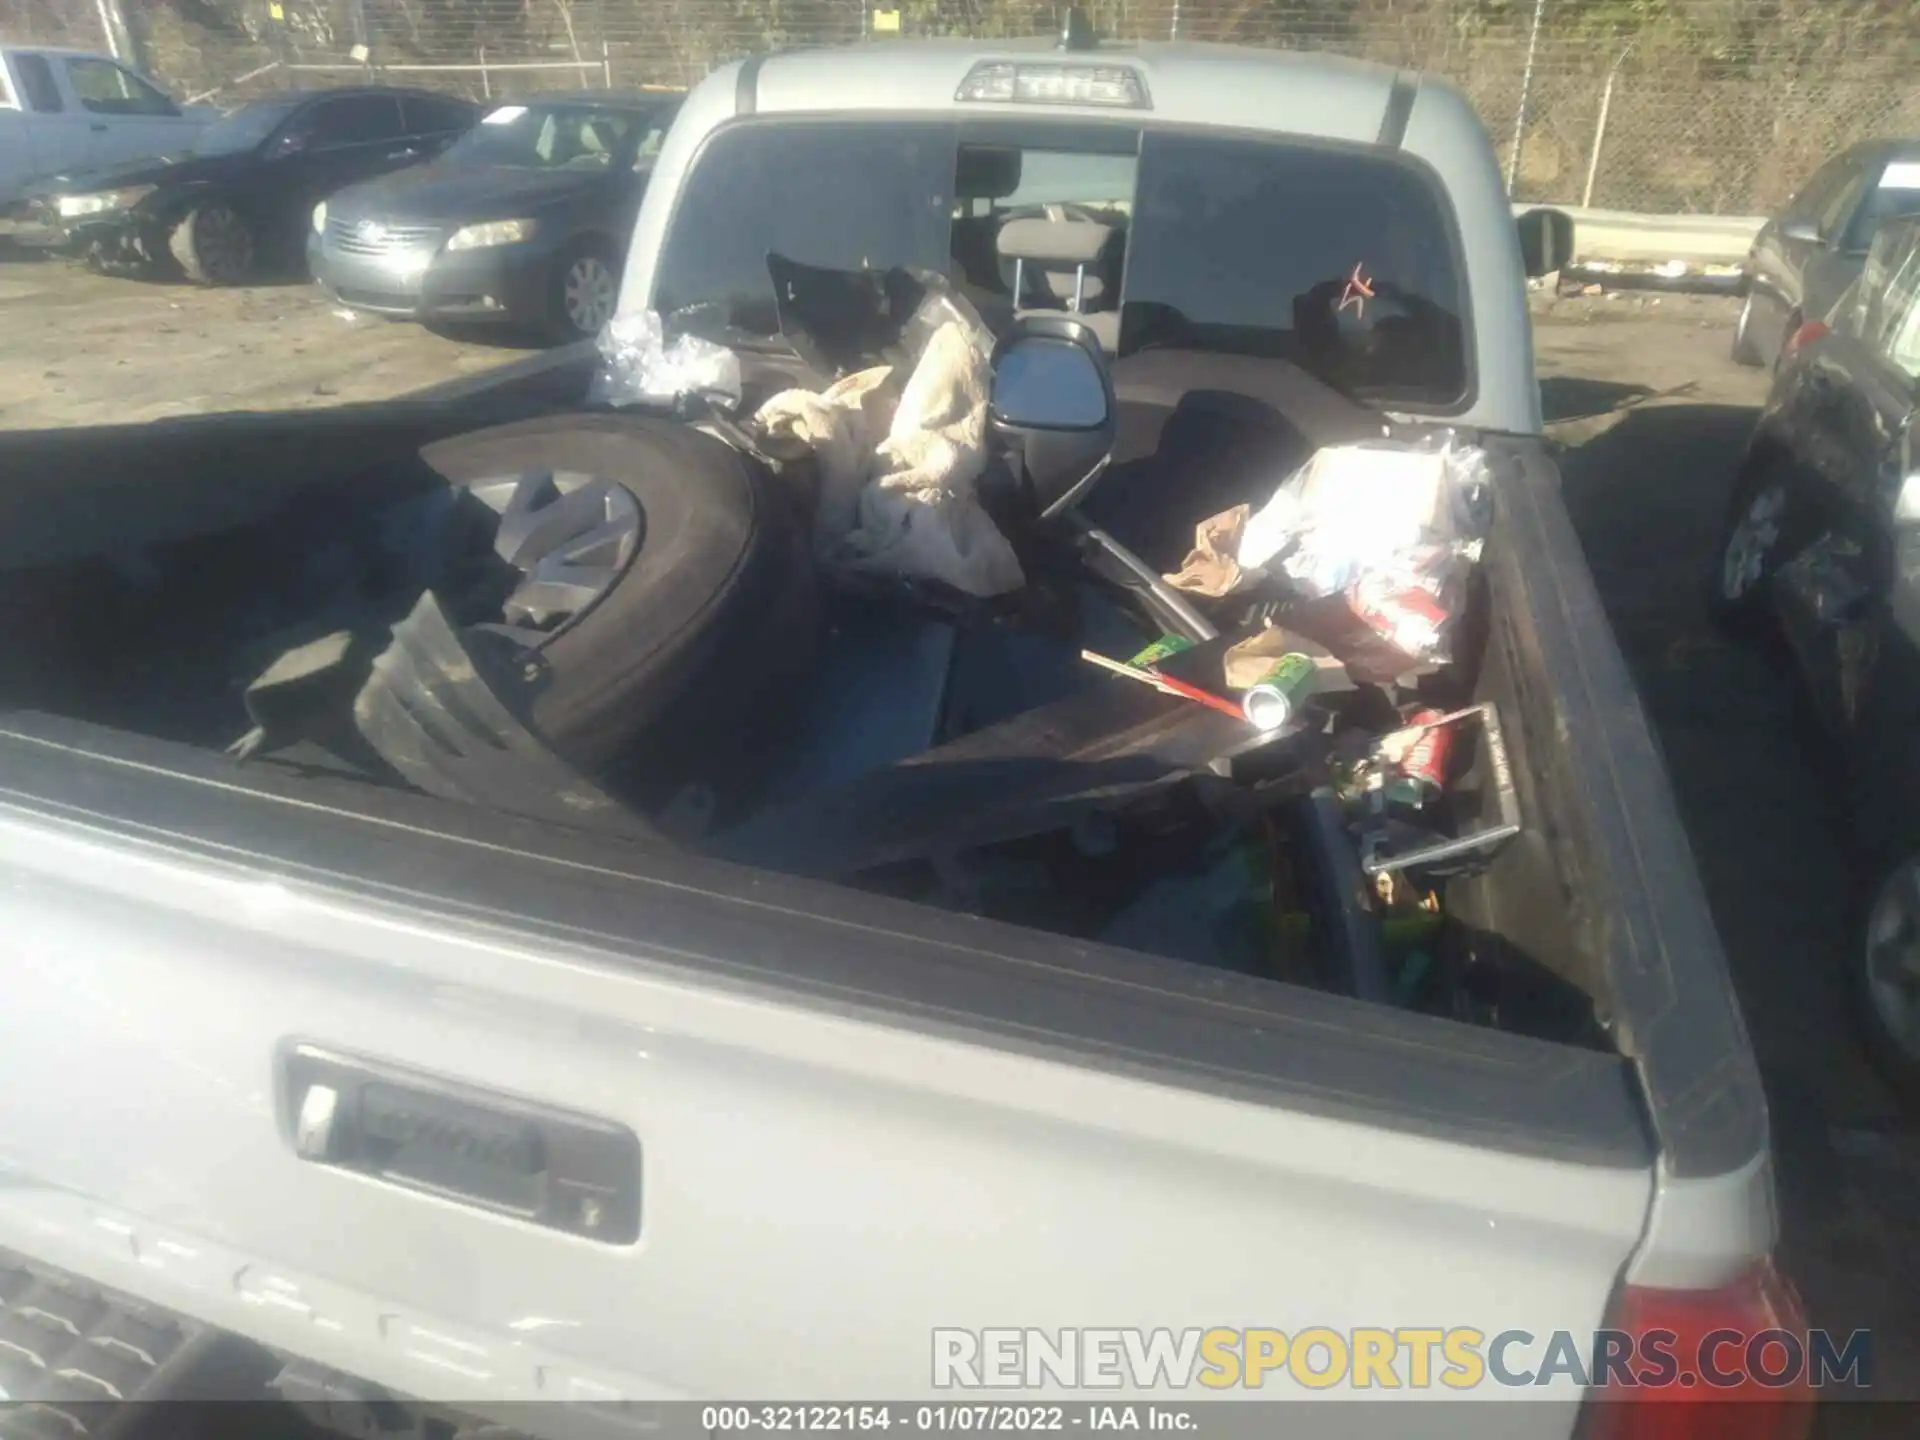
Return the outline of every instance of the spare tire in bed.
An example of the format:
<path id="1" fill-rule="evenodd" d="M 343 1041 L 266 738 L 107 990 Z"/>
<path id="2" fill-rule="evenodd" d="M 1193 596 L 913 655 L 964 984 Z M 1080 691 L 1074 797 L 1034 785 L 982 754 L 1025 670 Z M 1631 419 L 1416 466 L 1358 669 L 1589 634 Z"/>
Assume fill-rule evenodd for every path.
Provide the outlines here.
<path id="1" fill-rule="evenodd" d="M 504 562 L 504 604 L 487 616 L 459 606 L 465 644 L 494 691 L 520 721 L 569 765 L 641 805 L 660 803 L 690 786 L 709 786 L 721 799 L 754 781 L 781 749 L 814 653 L 816 609 L 807 531 L 797 507 L 763 466 L 707 434 L 668 418 L 570 413 L 439 440 L 419 453 L 429 468 L 482 506 L 467 503 L 468 520 L 493 533 L 467 536 Z"/>

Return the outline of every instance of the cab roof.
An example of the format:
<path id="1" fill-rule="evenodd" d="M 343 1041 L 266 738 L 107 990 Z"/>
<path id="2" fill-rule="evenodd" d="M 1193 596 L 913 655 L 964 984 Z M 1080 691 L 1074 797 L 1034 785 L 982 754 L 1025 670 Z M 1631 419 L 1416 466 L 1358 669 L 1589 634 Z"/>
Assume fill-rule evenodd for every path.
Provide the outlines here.
<path id="1" fill-rule="evenodd" d="M 964 113 L 1033 111 L 1034 106 L 955 101 L 955 92 L 975 65 L 996 61 L 1124 66 L 1142 77 L 1149 100 L 1148 110 L 1125 112 L 1135 118 L 1269 130 L 1353 140 L 1375 140 L 1394 88 L 1449 88 L 1441 82 L 1378 63 L 1329 54 L 1191 42 L 1100 43 L 1087 49 L 1061 49 L 1053 38 L 1043 36 L 996 41 L 949 39 L 863 42 L 844 46 L 780 52 L 744 61 L 738 85 L 747 108 L 768 112 L 844 109 L 897 109 L 920 113 L 947 106 Z M 1053 104 L 1047 110 L 1116 116 L 1112 108 Z"/>

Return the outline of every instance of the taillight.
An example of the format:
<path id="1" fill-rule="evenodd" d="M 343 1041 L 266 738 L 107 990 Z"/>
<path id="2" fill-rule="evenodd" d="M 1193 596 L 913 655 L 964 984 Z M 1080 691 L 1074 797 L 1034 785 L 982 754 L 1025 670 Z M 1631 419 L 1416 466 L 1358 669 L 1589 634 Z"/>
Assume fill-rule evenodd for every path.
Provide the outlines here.
<path id="1" fill-rule="evenodd" d="M 1597 1372 L 1582 1440 L 1805 1440 L 1812 1432 L 1814 1390 L 1809 1380 L 1808 1327 L 1798 1295 L 1770 1262 L 1764 1262 L 1730 1285 L 1710 1290 L 1674 1290 L 1626 1285 L 1616 1298 L 1607 1327 L 1631 1337 L 1636 1351 L 1629 1365 L 1642 1384 L 1606 1384 Z M 1671 1368 L 1655 1353 L 1662 1348 L 1673 1359 Z"/>
<path id="2" fill-rule="evenodd" d="M 1803 323 L 1786 341 L 1782 350 L 1782 359 L 1789 357 L 1805 346 L 1822 338 L 1830 333 L 1830 327 L 1821 321 L 1816 320 Z"/>

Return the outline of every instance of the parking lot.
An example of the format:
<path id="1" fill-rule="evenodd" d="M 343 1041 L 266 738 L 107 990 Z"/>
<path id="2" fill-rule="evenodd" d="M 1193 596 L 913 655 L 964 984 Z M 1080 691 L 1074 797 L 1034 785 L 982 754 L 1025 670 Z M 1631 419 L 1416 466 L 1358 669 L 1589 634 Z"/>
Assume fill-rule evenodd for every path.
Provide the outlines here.
<path id="1" fill-rule="evenodd" d="M 1563 445 L 1568 501 L 1598 584 L 1661 741 L 1771 1094 L 1790 1267 L 1821 1325 L 1875 1330 L 1880 1387 L 1920 1394 L 1920 1154 L 1855 1043 L 1837 960 L 1847 942 L 1849 886 L 1823 796 L 1799 750 L 1795 708 L 1764 657 L 1723 644 L 1705 616 L 1703 575 L 1739 452 L 1765 391 L 1765 377 L 1726 358 L 1733 301 L 1697 297 L 1602 295 L 1535 300 L 1538 357 L 1550 422 Z M 103 278 L 0 247 L 0 426 L 24 428 L 134 421 L 205 410 L 318 406 L 383 397 L 513 359 L 512 349 L 442 339 L 413 326 L 344 318 L 305 285 L 213 292 Z M 1826 1420 L 1826 1433 L 1849 1434 L 1896 1419 L 1853 1407 Z"/>
<path id="2" fill-rule="evenodd" d="M 457 343 L 412 326 L 366 317 L 349 319 L 306 283 L 219 290 L 101 277 L 13 241 L 0 230 L 0 426 L 16 429 L 131 422 L 207 411 L 302 408 L 381 398 L 504 362 L 520 352 L 487 343 Z"/>
<path id="3" fill-rule="evenodd" d="M 1920 1385 L 1920 1149 L 1855 1042 L 1837 959 L 1851 940 L 1850 888 L 1835 815 L 1805 759 L 1803 718 L 1765 656 L 1723 642 L 1706 615 L 1706 574 L 1736 464 L 1766 389 L 1764 373 L 1735 367 L 1726 356 L 1733 301 L 1619 296 L 1535 304 L 1537 348 L 1547 412 L 1563 442 L 1568 505 L 1602 596 L 1662 747 L 1768 1088 L 1790 1269 L 1819 1325 L 1874 1330 L 1878 1388 L 1907 1397 Z M 1872 1407 L 1842 1407 L 1825 1415 L 1822 1434 L 1908 1434 L 1911 1418 Z"/>

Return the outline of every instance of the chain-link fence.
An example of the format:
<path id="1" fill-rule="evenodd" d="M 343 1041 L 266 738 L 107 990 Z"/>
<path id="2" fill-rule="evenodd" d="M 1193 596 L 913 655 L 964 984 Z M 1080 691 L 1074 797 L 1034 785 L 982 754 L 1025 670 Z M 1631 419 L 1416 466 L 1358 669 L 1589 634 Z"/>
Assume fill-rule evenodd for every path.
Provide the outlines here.
<path id="1" fill-rule="evenodd" d="M 1652 212 L 1763 213 L 1777 206 L 1824 155 L 1866 137 L 1920 133 L 1920 0 L 1082 0 L 1097 29 L 1114 39 L 1221 41 L 1335 51 L 1446 75 L 1474 101 L 1498 147 L 1516 198 Z M 539 89 L 691 83 L 720 61 L 761 49 L 908 36 L 1045 34 L 1057 24 L 1057 7 L 1028 0 L 0 0 L 0 37 L 102 48 L 108 34 L 183 95 L 231 103 L 271 89 L 341 83 L 372 76 L 487 97 Z"/>

